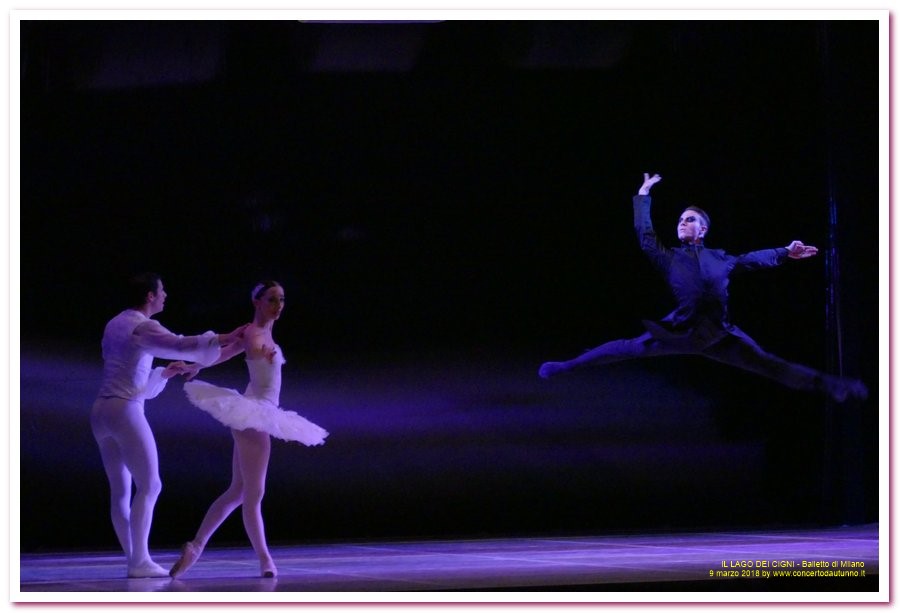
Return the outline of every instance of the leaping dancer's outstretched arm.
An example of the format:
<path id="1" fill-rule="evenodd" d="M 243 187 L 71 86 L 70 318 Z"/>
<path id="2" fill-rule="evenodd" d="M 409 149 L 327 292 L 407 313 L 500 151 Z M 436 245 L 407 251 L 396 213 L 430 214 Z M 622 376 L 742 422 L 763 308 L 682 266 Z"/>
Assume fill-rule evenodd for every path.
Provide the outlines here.
<path id="1" fill-rule="evenodd" d="M 809 245 L 806 245 L 800 241 L 794 240 L 786 247 L 788 251 L 788 257 L 795 259 L 803 259 L 811 257 L 818 253 L 817 247 Z"/>

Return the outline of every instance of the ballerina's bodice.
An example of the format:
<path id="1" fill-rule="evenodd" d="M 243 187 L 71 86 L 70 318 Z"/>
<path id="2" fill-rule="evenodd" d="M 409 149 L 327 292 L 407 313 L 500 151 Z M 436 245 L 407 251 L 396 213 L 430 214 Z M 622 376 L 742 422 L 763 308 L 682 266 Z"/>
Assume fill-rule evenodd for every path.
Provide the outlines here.
<path id="1" fill-rule="evenodd" d="M 281 375 L 281 368 L 285 361 L 280 348 L 276 344 L 275 353 L 271 362 L 265 357 L 246 359 L 249 373 L 249 383 L 244 396 L 262 399 L 278 406 L 280 399 Z"/>

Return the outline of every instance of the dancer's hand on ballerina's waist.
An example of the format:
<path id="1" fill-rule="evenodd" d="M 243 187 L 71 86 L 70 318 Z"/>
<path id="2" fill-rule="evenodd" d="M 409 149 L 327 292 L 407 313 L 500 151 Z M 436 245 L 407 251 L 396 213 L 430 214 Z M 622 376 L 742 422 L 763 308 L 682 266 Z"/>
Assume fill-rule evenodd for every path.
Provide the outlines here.
<path id="1" fill-rule="evenodd" d="M 199 364 L 188 364 L 183 361 L 176 361 L 168 364 L 164 369 L 162 375 L 164 379 L 169 379 L 177 375 L 182 374 L 186 375 L 191 374 L 188 377 L 189 380 L 195 376 L 199 372 L 200 366 Z"/>
<path id="2" fill-rule="evenodd" d="M 198 374 L 202 367 L 199 363 L 194 363 L 190 364 L 186 364 L 184 368 L 180 374 L 183 374 L 188 381 L 192 380 Z"/>
<path id="3" fill-rule="evenodd" d="M 814 256 L 818 253 L 818 249 L 814 246 L 806 245 L 800 241 L 793 241 L 786 247 L 788 251 L 788 256 L 793 259 L 802 259 Z"/>

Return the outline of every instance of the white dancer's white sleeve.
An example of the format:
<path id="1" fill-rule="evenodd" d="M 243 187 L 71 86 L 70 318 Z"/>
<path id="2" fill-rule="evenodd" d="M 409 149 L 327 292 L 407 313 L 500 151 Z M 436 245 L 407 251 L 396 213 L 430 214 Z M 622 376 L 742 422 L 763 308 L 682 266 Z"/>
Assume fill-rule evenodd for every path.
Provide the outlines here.
<path id="1" fill-rule="evenodd" d="M 217 334 L 209 330 L 201 335 L 189 336 L 177 335 L 168 330 L 157 321 L 150 319 L 141 324 L 133 331 L 138 345 L 155 357 L 196 362 L 205 366 L 212 365 L 219 357 L 221 352 Z"/>
<path id="2" fill-rule="evenodd" d="M 142 395 L 144 399 L 150 399 L 154 398 L 164 390 L 168 381 L 163 375 L 164 367 L 156 367 L 150 372 L 146 386 Z"/>

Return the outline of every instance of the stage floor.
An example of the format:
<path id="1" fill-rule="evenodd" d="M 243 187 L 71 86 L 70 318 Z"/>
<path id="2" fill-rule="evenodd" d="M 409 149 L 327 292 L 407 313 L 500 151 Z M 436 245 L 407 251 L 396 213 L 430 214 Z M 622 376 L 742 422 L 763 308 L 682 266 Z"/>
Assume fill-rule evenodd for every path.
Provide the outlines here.
<path id="1" fill-rule="evenodd" d="M 277 579 L 258 579 L 259 567 L 251 548 L 209 548 L 193 568 L 178 579 L 126 579 L 123 557 L 107 553 L 22 554 L 20 568 L 19 601 L 41 601 L 41 592 L 304 592 L 296 600 L 316 600 L 315 592 L 326 592 L 595 591 L 599 592 L 672 591 L 722 592 L 726 591 L 871 592 L 879 591 L 879 536 L 877 523 L 864 526 L 784 530 L 564 537 L 341 543 L 273 547 L 273 555 L 280 571 Z M 167 568 L 177 559 L 177 550 L 155 551 L 156 560 Z M 833 572 L 850 573 L 839 578 L 820 575 Z M 817 570 L 820 576 L 802 576 Z M 60 593 L 49 599 L 59 603 Z"/>

